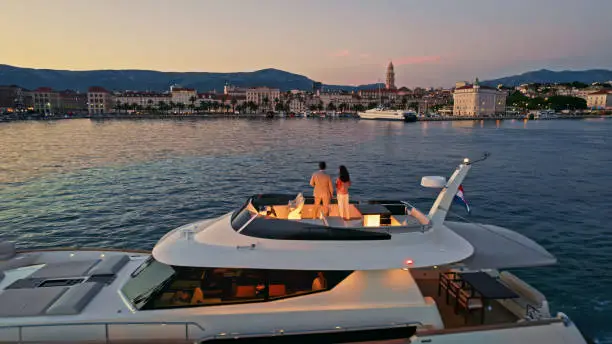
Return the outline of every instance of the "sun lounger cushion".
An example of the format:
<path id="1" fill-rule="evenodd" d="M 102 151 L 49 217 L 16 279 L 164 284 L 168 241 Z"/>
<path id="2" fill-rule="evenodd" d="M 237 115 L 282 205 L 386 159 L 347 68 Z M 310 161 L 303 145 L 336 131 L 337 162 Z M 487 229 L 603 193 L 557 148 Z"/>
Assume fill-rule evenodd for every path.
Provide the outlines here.
<path id="1" fill-rule="evenodd" d="M 87 275 L 106 275 L 115 274 L 124 266 L 129 262 L 129 257 L 126 255 L 115 255 L 113 256 L 109 256 L 105 258 L 99 263 L 95 266 L 92 269 Z"/>
<path id="2" fill-rule="evenodd" d="M 102 283 L 95 282 L 91 283 L 83 283 L 72 287 L 66 292 L 52 305 L 47 309 L 46 314 L 51 315 L 68 315 L 80 313 L 86 305 L 90 302 L 103 286 Z"/>
<path id="3" fill-rule="evenodd" d="M 2 241 L 1 243 L 0 241 L 0 261 L 4 260 L 8 260 L 12 258 L 16 255 L 16 251 L 14 243 L 6 241 Z"/>
<path id="4" fill-rule="evenodd" d="M 0 293 L 0 317 L 10 317 L 33 316 L 42 315 L 46 309 L 60 297 L 69 287 L 47 287 L 45 288 L 23 289 L 7 289 Z"/>

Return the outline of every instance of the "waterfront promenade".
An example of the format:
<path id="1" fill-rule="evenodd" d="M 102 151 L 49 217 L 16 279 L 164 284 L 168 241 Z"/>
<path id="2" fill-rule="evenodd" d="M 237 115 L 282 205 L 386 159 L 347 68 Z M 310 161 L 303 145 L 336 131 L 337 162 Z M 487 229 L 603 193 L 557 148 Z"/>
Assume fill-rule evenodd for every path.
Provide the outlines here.
<path id="1" fill-rule="evenodd" d="M 88 118 L 92 120 L 190 120 L 217 119 L 228 118 L 235 119 L 265 119 L 269 120 L 276 119 L 304 119 L 335 120 L 360 119 L 357 115 L 338 117 L 327 116 L 295 117 L 290 116 L 282 117 L 275 115 L 267 115 L 262 113 L 246 114 L 212 113 L 184 114 L 112 114 L 90 115 L 86 114 L 69 116 L 52 116 L 28 115 L 0 118 L 0 122 L 27 121 L 31 120 L 40 121 L 50 121 Z M 429 122 L 446 121 L 468 121 L 497 120 L 506 120 L 529 119 L 522 115 L 506 115 L 504 116 L 488 116 L 484 117 L 466 116 L 449 116 L 427 117 L 419 117 L 417 121 Z M 540 120 L 569 119 L 599 118 L 612 116 L 601 114 L 590 114 L 560 114 L 553 118 L 539 119 Z"/>

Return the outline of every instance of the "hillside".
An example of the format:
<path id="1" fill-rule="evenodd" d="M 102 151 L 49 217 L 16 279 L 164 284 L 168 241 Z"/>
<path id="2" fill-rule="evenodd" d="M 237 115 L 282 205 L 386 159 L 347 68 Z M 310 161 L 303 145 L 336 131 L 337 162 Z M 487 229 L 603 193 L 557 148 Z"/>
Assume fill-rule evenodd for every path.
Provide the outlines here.
<path id="1" fill-rule="evenodd" d="M 505 86 L 516 86 L 527 83 L 566 83 L 575 81 L 590 84 L 594 82 L 606 82 L 612 80 L 612 71 L 610 70 L 597 69 L 580 71 L 554 71 L 543 69 L 541 70 L 528 72 L 518 75 L 510 76 L 481 82 L 481 84 L 489 86 L 495 86 L 502 84 Z"/>
<path id="2" fill-rule="evenodd" d="M 111 90 L 144 90 L 159 91 L 168 90 L 170 85 L 179 84 L 184 87 L 195 88 L 200 91 L 216 90 L 221 91 L 227 82 L 239 87 L 268 86 L 286 91 L 292 89 L 311 90 L 313 81 L 305 76 L 275 69 L 265 69 L 252 72 L 219 73 L 197 72 L 164 72 L 148 70 L 103 70 L 79 71 L 22 68 L 0 64 L 0 85 L 17 85 L 29 89 L 45 86 L 55 89 L 70 89 L 85 91 L 91 86 L 101 86 Z M 376 87 L 372 85 L 365 85 L 356 87 L 337 85 L 324 85 L 325 88 L 352 90 L 357 88 Z"/>

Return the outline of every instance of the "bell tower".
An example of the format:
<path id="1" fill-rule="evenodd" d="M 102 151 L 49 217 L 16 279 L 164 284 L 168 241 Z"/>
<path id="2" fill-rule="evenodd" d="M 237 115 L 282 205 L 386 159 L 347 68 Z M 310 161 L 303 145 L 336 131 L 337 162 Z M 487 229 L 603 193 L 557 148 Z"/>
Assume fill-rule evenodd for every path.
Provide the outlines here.
<path id="1" fill-rule="evenodd" d="M 396 89 L 395 82 L 395 78 L 394 67 L 392 62 L 391 60 L 387 68 L 386 77 L 386 89 L 392 89 L 390 90 Z"/>

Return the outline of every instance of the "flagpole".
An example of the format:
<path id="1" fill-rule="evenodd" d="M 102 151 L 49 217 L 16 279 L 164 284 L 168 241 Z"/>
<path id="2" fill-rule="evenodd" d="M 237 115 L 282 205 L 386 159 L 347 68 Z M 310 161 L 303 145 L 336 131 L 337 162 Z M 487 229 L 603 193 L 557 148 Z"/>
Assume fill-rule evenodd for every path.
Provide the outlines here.
<path id="1" fill-rule="evenodd" d="M 429 212 L 428 216 L 434 224 L 443 223 L 446 217 L 453 200 L 463 181 L 467 175 L 473 164 L 486 160 L 491 154 L 485 151 L 482 158 L 472 161 L 466 158 L 463 161 L 457 168 L 444 187 L 442 191 L 441 191 Z"/>

